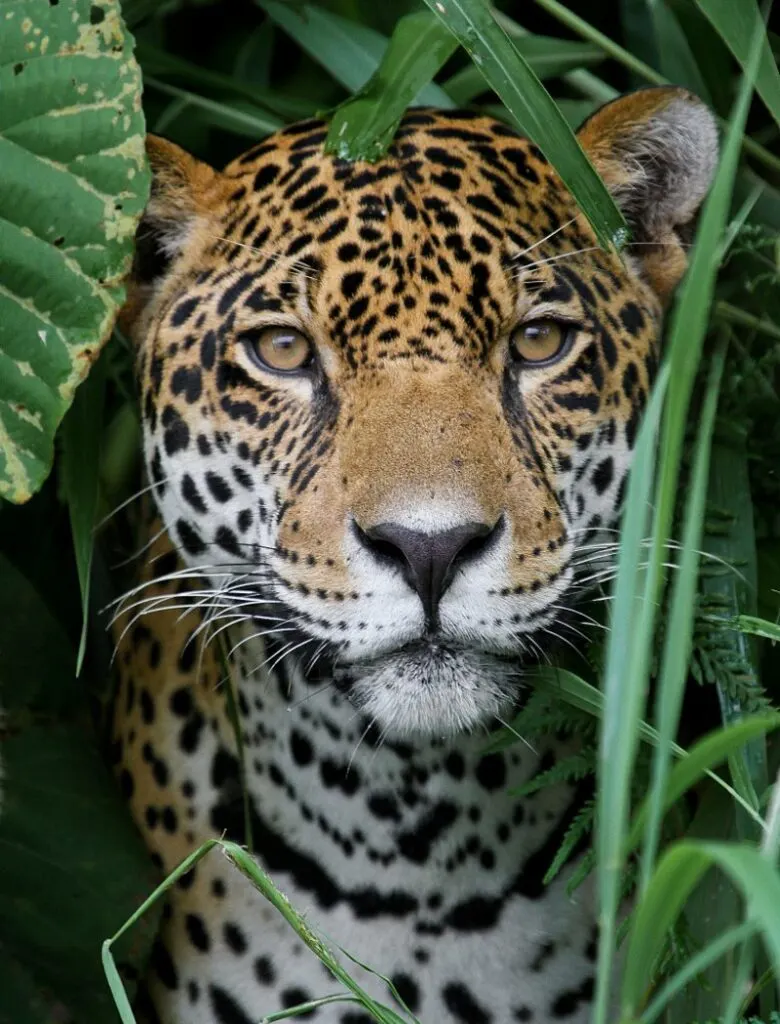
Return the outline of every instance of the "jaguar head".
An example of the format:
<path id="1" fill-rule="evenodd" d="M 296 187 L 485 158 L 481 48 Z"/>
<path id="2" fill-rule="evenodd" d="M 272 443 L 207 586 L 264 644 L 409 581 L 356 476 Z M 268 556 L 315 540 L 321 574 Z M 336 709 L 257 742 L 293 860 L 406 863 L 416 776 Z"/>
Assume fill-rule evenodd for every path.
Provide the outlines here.
<path id="1" fill-rule="evenodd" d="M 687 264 L 682 237 L 709 185 L 718 154 L 713 117 L 693 95 L 672 88 L 641 91 L 610 104 L 587 121 L 578 138 L 628 220 L 633 242 L 620 254 L 604 251 L 557 174 L 536 147 L 505 124 L 477 113 L 415 110 L 406 115 L 388 153 L 375 163 L 350 163 L 323 152 L 326 125 L 312 121 L 281 130 L 218 173 L 162 139 L 148 139 L 155 182 L 139 235 L 135 274 L 123 320 L 138 344 L 146 459 L 155 497 L 171 536 L 188 564 L 202 568 L 230 613 L 252 617 L 305 666 L 320 655 L 350 698 L 383 728 L 400 733 L 450 734 L 492 717 L 516 700 L 524 663 L 566 628 L 566 615 L 587 574 L 588 544 L 599 531 L 615 525 L 640 421 L 657 363 L 662 313 Z"/>

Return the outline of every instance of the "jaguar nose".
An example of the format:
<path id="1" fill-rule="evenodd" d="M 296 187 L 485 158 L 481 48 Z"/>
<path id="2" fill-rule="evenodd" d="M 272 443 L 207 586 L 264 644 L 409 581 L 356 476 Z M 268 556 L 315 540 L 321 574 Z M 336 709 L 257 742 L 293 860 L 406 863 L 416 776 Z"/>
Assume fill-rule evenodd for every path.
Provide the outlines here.
<path id="1" fill-rule="evenodd" d="M 360 542 L 377 560 L 400 569 L 409 586 L 420 596 L 429 624 L 436 624 L 439 603 L 451 583 L 457 569 L 481 557 L 503 529 L 503 516 L 494 524 L 468 522 L 448 530 L 432 534 L 407 528 L 392 522 L 382 523 L 365 530 L 355 523 L 355 531 Z"/>

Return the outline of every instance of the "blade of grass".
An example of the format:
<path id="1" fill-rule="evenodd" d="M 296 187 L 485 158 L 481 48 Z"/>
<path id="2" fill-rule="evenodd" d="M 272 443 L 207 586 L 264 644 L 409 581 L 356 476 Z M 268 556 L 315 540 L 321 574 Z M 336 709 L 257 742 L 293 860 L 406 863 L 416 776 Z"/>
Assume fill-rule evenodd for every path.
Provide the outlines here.
<path id="1" fill-rule="evenodd" d="M 285 919 L 308 947 L 332 974 L 355 997 L 355 1001 L 380 1024 L 410 1024 L 393 1010 L 376 1001 L 358 985 L 320 938 L 311 930 L 305 919 L 291 904 L 266 873 L 244 849 L 231 841 L 211 838 L 185 858 L 142 903 L 113 936 L 104 941 L 101 954 L 105 974 L 124 1024 L 136 1024 L 110 948 L 184 875 L 216 847 L 220 848 L 234 866 L 250 880 L 255 887 Z"/>
<path id="2" fill-rule="evenodd" d="M 689 751 L 672 742 L 671 749 L 676 757 L 683 759 L 672 771 L 667 786 L 668 802 L 672 803 L 702 775 L 706 775 L 722 789 L 751 817 L 760 830 L 763 826 L 763 820 L 750 803 L 744 800 L 736 790 L 711 770 L 731 750 L 774 727 L 775 718 L 756 715 L 707 736 Z M 604 717 L 605 699 L 602 692 L 572 672 L 562 669 L 542 666 L 529 673 L 529 683 L 554 690 L 556 696 L 565 700 L 571 705 L 600 719 Z M 509 730 L 500 730 L 492 742 L 485 747 L 485 753 L 506 749 L 509 744 L 517 743 L 517 735 Z M 640 739 L 653 746 L 658 744 L 658 732 L 642 719 L 638 726 Z M 632 825 L 631 838 L 626 850 L 633 849 L 640 835 L 633 832 L 645 822 L 643 818 Z M 744 726 L 746 731 L 730 733 Z M 721 757 L 720 750 L 727 751 Z"/>
<path id="3" fill-rule="evenodd" d="M 661 74 L 634 56 L 618 44 L 572 12 L 557 0 L 535 0 L 535 2 L 558 20 L 586 40 L 602 47 L 605 53 L 653 85 L 667 85 L 672 84 Z M 780 158 L 745 135 L 741 140 L 741 144 L 747 153 L 775 172 L 780 172 Z"/>
<path id="4" fill-rule="evenodd" d="M 273 22 L 281 28 L 314 60 L 322 66 L 349 92 L 355 92 L 363 86 L 378 66 L 387 44 L 387 38 L 367 25 L 355 22 L 309 4 L 293 5 L 272 0 L 255 0 Z"/>
<path id="5" fill-rule="evenodd" d="M 661 381 L 668 382 L 668 388 L 654 390 L 635 454 L 621 536 L 612 628 L 608 640 L 604 688 L 605 710 L 601 733 L 596 847 L 600 914 L 599 950 L 594 1024 L 606 1024 L 622 870 L 630 782 L 643 699 L 648 680 L 649 654 L 669 532 L 677 492 L 681 453 L 691 392 L 708 321 L 717 265 L 718 242 L 726 224 L 739 153 L 739 145 L 747 116 L 760 43 L 757 36 L 750 73 L 743 78 L 713 187 L 704 205 L 689 268 L 674 309 Z M 658 394 L 665 398 L 659 446 L 664 456 L 659 460 L 649 556 L 645 549 L 641 529 L 645 522 L 653 462 L 648 431 L 660 414 Z M 647 567 L 638 580 L 640 559 L 647 557 Z M 642 593 L 642 604 L 636 613 L 636 599 Z"/>
<path id="6" fill-rule="evenodd" d="M 600 737 L 597 783 L 596 824 L 596 848 L 599 901 L 599 942 L 594 1023 L 606 1024 L 610 981 L 616 935 L 616 924 L 622 888 L 623 855 L 628 816 L 630 785 L 646 695 L 649 657 L 655 616 L 652 578 L 644 567 L 648 512 L 656 461 L 656 444 L 664 401 L 669 383 L 669 363 L 663 366 L 653 390 L 639 435 L 629 478 L 626 506 L 622 522 L 620 547 L 603 683 L 604 707 Z"/>
<path id="7" fill-rule="evenodd" d="M 376 160 L 385 152 L 405 111 L 414 98 L 434 77 L 457 48 L 457 42 L 449 31 L 427 11 L 419 11 L 399 19 L 378 68 L 361 90 L 339 107 L 333 115 L 325 145 L 325 150 L 348 160 Z M 443 92 L 439 106 L 452 107 L 454 102 Z"/>
<path id="8" fill-rule="evenodd" d="M 639 1018 L 638 1024 L 650 1024 L 657 1019 L 671 1001 L 690 984 L 719 959 L 735 947 L 755 935 L 758 929 L 757 922 L 749 920 L 724 932 L 696 954 L 665 983 Z"/>
<path id="9" fill-rule="evenodd" d="M 75 675 L 80 675 L 86 648 L 88 624 L 90 584 L 94 538 L 93 533 L 97 518 L 102 432 L 94 426 L 101 422 L 105 396 L 105 360 L 100 357 L 76 394 L 72 406 L 64 420 L 60 436 L 62 454 L 61 475 L 63 489 L 68 509 L 82 601 L 82 624 Z"/>
<path id="10" fill-rule="evenodd" d="M 630 930 L 623 974 L 621 1001 L 622 1020 L 635 1020 L 650 987 L 654 968 L 666 934 L 677 918 L 686 900 L 709 867 L 717 866 L 727 875 L 746 900 L 748 921 L 754 921 L 762 933 L 771 957 L 775 963 L 780 962 L 780 878 L 767 858 L 754 848 L 745 844 L 683 841 L 672 846 L 661 859 L 649 885 L 637 906 Z"/>
<path id="11" fill-rule="evenodd" d="M 196 88 L 214 89 L 249 100 L 260 112 L 270 117 L 277 116 L 287 120 L 303 119 L 312 116 L 317 108 L 317 104 L 306 99 L 281 94 L 278 90 L 266 89 L 244 82 L 238 77 L 221 73 L 196 64 L 140 39 L 136 47 L 136 55 L 141 64 L 145 74 L 150 74 L 154 77 L 173 76 Z"/>
<path id="12" fill-rule="evenodd" d="M 650 13 L 657 44 L 661 71 L 668 80 L 688 88 L 712 107 L 712 98 L 690 48 L 684 32 L 673 10 L 662 0 L 646 0 Z"/>
<path id="13" fill-rule="evenodd" d="M 259 110 L 241 110 L 219 101 L 209 99 L 196 93 L 176 87 L 146 74 L 144 81 L 146 87 L 150 86 L 166 95 L 187 101 L 194 108 L 203 112 L 211 122 L 234 132 L 254 138 L 263 137 L 276 131 L 284 126 L 283 122 L 274 116 Z"/>
<path id="14" fill-rule="evenodd" d="M 610 101 L 619 95 L 619 91 L 591 72 L 583 69 L 577 69 L 562 74 L 563 81 L 584 96 L 601 105 Z M 499 10 L 494 10 L 495 19 L 504 30 L 517 47 L 521 41 L 530 37 L 531 33 L 518 23 Z"/>
<path id="15" fill-rule="evenodd" d="M 771 622 L 767 620 L 755 616 L 745 615 L 738 615 L 732 624 L 725 620 L 727 625 L 732 625 L 743 633 L 757 636 L 775 641 L 780 641 L 780 624 Z"/>
<path id="16" fill-rule="evenodd" d="M 602 246 L 620 248 L 628 235 L 625 223 L 611 196 L 577 141 L 576 137 L 545 88 L 493 17 L 485 0 L 425 0 L 427 5 L 458 39 L 522 129 L 552 163 L 590 222 Z"/>
<path id="17" fill-rule="evenodd" d="M 512 38 L 517 50 L 540 79 L 558 77 L 587 65 L 598 64 L 605 59 L 601 49 L 590 44 L 550 37 L 529 34 Z M 442 84 L 443 89 L 457 105 L 465 105 L 489 88 L 478 67 L 470 63 Z"/>
<path id="18" fill-rule="evenodd" d="M 322 66 L 338 82 L 352 94 L 364 86 L 379 66 L 388 45 L 388 38 L 366 25 L 312 5 L 306 4 L 294 6 L 274 0 L 255 0 L 276 24 L 285 30 L 310 57 Z M 449 106 L 451 101 L 441 88 L 432 83 L 423 86 L 413 98 L 416 105 Z"/>
<path id="19" fill-rule="evenodd" d="M 660 740 L 655 748 L 650 796 L 640 870 L 642 890 L 649 884 L 658 850 L 672 743 L 677 733 L 690 657 L 699 576 L 698 572 L 709 469 L 710 449 L 725 359 L 725 338 L 721 338 L 714 352 L 710 366 L 695 448 L 692 473 L 686 501 L 681 558 L 673 579 L 668 624 L 665 634 L 659 679 L 655 718 Z"/>
<path id="20" fill-rule="evenodd" d="M 737 3 L 732 0 L 695 0 L 697 5 L 720 35 L 744 70 L 749 65 L 752 41 L 757 31 L 762 37 L 760 61 L 755 80 L 755 88 L 776 122 L 780 125 L 780 72 L 773 57 L 756 0 L 741 0 Z"/>

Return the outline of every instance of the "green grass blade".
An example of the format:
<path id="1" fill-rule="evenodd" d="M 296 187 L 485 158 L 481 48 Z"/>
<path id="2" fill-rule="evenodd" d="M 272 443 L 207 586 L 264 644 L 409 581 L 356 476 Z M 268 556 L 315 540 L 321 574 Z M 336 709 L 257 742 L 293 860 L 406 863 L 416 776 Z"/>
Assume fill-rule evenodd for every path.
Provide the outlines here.
<path id="1" fill-rule="evenodd" d="M 623 518 L 611 623 L 604 675 L 604 707 L 599 752 L 596 849 L 599 898 L 599 947 L 594 1022 L 605 1024 L 622 881 L 624 844 L 627 827 L 630 785 L 645 697 L 650 646 L 653 634 L 655 603 L 647 597 L 652 583 L 643 567 L 648 510 L 654 476 L 656 440 L 669 379 L 668 364 L 663 367 L 654 387 L 637 443 L 628 484 L 626 508 Z"/>
<path id="2" fill-rule="evenodd" d="M 643 79 L 653 85 L 667 85 L 672 84 L 661 74 L 572 12 L 557 0 L 536 0 L 537 4 L 553 15 L 556 19 L 574 31 L 584 39 L 602 47 L 604 52 Z M 747 152 L 776 173 L 780 170 L 780 158 L 750 138 L 744 137 L 741 142 Z M 730 0 L 723 0 L 728 4 Z"/>
<path id="3" fill-rule="evenodd" d="M 284 122 L 269 113 L 248 105 L 248 109 L 242 109 L 233 102 L 212 100 L 197 93 L 185 90 L 146 74 L 144 80 L 146 85 L 176 99 L 183 100 L 202 113 L 209 122 L 233 132 L 255 139 L 263 137 L 276 131 L 284 126 Z"/>
<path id="4" fill-rule="evenodd" d="M 681 558 L 673 578 L 668 627 L 665 634 L 658 688 L 656 723 L 660 740 L 655 749 L 650 797 L 641 866 L 642 888 L 649 883 L 657 853 L 672 743 L 677 733 L 689 663 L 698 584 L 698 572 L 709 469 L 709 455 L 725 359 L 725 344 L 721 342 L 714 353 L 710 367 L 695 449 L 692 473 L 687 494 Z"/>
<path id="5" fill-rule="evenodd" d="M 410 1024 L 409 1019 L 405 1019 L 390 1008 L 379 1003 L 366 993 L 344 968 L 330 950 L 311 929 L 304 918 L 292 905 L 267 874 L 245 849 L 235 843 L 220 839 L 213 839 L 205 842 L 178 865 L 137 909 L 113 936 L 104 942 L 102 956 L 104 971 L 124 1024 L 136 1024 L 114 962 L 111 947 L 184 875 L 215 848 L 219 847 L 236 868 L 248 878 L 256 888 L 286 920 L 302 940 L 337 980 L 341 982 L 366 1012 L 380 1024 Z M 273 1014 L 270 1019 L 285 1019 Z"/>
<path id="6" fill-rule="evenodd" d="M 724 41 L 742 67 L 746 72 L 750 59 L 752 41 L 756 32 L 762 36 L 760 62 L 755 78 L 755 88 L 776 122 L 780 125 L 780 74 L 763 27 L 763 21 L 756 0 L 696 0 L 697 4 Z"/>
<path id="7" fill-rule="evenodd" d="M 246 99 L 258 109 L 258 113 L 271 117 L 275 115 L 286 120 L 304 119 L 313 115 L 317 109 L 317 104 L 307 99 L 286 95 L 276 90 L 263 88 L 243 81 L 238 77 L 221 73 L 199 65 L 161 49 L 147 42 L 141 41 L 137 44 L 136 55 L 140 62 L 144 73 L 158 78 L 172 76 L 191 86 L 198 92 L 202 89 L 213 89 Z"/>
<path id="8" fill-rule="evenodd" d="M 712 98 L 694 57 L 682 28 L 674 12 L 664 0 L 647 0 L 656 38 L 661 71 L 669 81 L 687 87 L 712 107 Z"/>
<path id="9" fill-rule="evenodd" d="M 701 741 L 701 750 L 696 746 L 689 752 L 674 742 L 670 747 L 676 757 L 685 759 L 696 756 L 687 771 L 680 766 L 672 770 L 667 786 L 669 804 L 704 774 L 729 795 L 761 829 L 764 822 L 751 804 L 711 769 L 733 750 L 737 749 L 774 726 L 772 717 L 753 716 L 723 730 L 723 739 L 718 732 L 711 734 L 713 745 L 707 745 L 708 737 Z M 553 691 L 555 696 L 601 720 L 604 716 L 605 698 L 601 691 L 568 670 L 546 666 L 539 666 L 528 674 L 528 683 Z M 485 753 L 503 750 L 518 742 L 516 732 L 502 728 L 485 748 Z M 658 746 L 659 734 L 654 728 L 642 719 L 638 724 L 639 737 L 651 746 Z M 638 841 L 639 833 L 634 830 L 643 827 L 644 817 L 632 826 L 631 838 L 626 849 L 632 849 Z M 745 733 L 735 732 L 732 738 L 729 730 L 745 725 Z M 721 743 L 727 752 L 722 756 L 718 753 Z M 670 794 L 682 787 L 675 797 Z"/>
<path id="10" fill-rule="evenodd" d="M 378 68 L 363 88 L 354 96 L 341 105 L 333 115 L 325 147 L 327 151 L 349 160 L 376 160 L 385 152 L 406 109 L 423 88 L 428 85 L 457 47 L 457 42 L 449 31 L 427 11 L 418 11 L 399 20 Z M 437 106 L 452 107 L 454 102 L 442 90 Z"/>
<path id="11" fill-rule="evenodd" d="M 747 615 L 739 615 L 733 622 L 733 626 L 740 630 L 743 633 L 757 636 L 775 641 L 780 641 L 780 625 L 758 617 Z"/>
<path id="12" fill-rule="evenodd" d="M 650 1024 L 657 1019 L 671 1001 L 718 960 L 735 947 L 751 938 L 758 930 L 757 924 L 751 920 L 728 929 L 696 954 L 666 982 L 640 1017 L 638 1024 Z"/>
<path id="13" fill-rule="evenodd" d="M 115 963 L 111 948 L 112 940 L 108 939 L 102 944 L 101 953 L 101 958 L 105 975 L 117 1010 L 123 1024 L 137 1024 L 127 994 Z"/>
<path id="14" fill-rule="evenodd" d="M 695 744 L 675 765 L 665 778 L 661 810 L 667 810 L 706 775 L 714 778 L 712 771 L 746 744 L 770 731 L 780 727 L 780 715 L 753 715 L 709 734 Z M 639 842 L 649 816 L 655 793 L 653 789 L 636 813 L 629 832 L 626 848 L 627 852 L 634 849 Z M 672 743 L 673 752 L 679 756 L 679 748 Z M 656 750 L 660 746 L 656 735 Z"/>
<path id="15" fill-rule="evenodd" d="M 529 34 L 513 38 L 515 47 L 537 76 L 541 79 L 557 77 L 584 67 L 601 63 L 605 59 L 602 50 L 594 45 L 550 37 Z M 443 89 L 457 105 L 466 105 L 488 88 L 483 75 L 477 66 L 470 64 L 454 75 L 443 84 Z"/>
<path id="16" fill-rule="evenodd" d="M 672 846 L 661 859 L 650 883 L 636 909 L 630 932 L 624 969 L 621 1002 L 623 1019 L 630 1021 L 636 1019 L 652 981 L 653 970 L 667 933 L 676 920 L 686 900 L 707 869 L 713 866 L 719 867 L 730 879 L 746 900 L 748 920 L 755 922 L 763 936 L 772 960 L 780 963 L 780 878 L 769 860 L 754 848 L 745 844 L 735 844 L 685 841 Z"/>
<path id="17" fill-rule="evenodd" d="M 63 489 L 68 508 L 82 603 L 82 625 L 75 674 L 80 674 L 86 647 L 88 622 L 90 582 L 94 538 L 93 533 L 97 517 L 102 433 L 95 425 L 102 422 L 105 391 L 105 362 L 100 358 L 85 382 L 77 391 L 73 403 L 64 420 L 60 436 L 62 458 L 60 470 Z"/>
<path id="18" fill-rule="evenodd" d="M 627 237 L 625 223 L 606 187 L 590 163 L 565 119 L 537 77 L 493 17 L 486 0 L 425 0 L 426 4 L 448 27 L 467 51 L 523 131 L 539 148 L 553 165 L 593 227 L 600 242 L 605 248 L 620 247 Z"/>

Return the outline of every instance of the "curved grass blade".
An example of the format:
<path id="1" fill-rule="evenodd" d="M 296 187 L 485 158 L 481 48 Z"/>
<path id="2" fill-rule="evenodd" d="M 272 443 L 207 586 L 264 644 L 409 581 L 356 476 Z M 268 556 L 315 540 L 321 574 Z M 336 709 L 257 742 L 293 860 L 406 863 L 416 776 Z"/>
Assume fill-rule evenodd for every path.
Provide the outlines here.
<path id="1" fill-rule="evenodd" d="M 72 406 L 64 420 L 60 437 L 62 455 L 61 477 L 68 508 L 82 603 L 82 627 L 76 665 L 76 675 L 80 674 L 86 647 L 90 582 L 94 539 L 93 532 L 97 519 L 100 462 L 103 433 L 97 426 L 102 423 L 105 392 L 105 359 L 99 359 L 85 382 L 77 391 Z"/>
<path id="2" fill-rule="evenodd" d="M 392 1009 L 374 1000 L 350 975 L 331 951 L 311 929 L 303 916 L 297 911 L 250 854 L 236 843 L 221 839 L 209 839 L 189 855 L 158 885 L 114 935 L 103 942 L 101 955 L 105 974 L 115 999 L 123 1024 L 137 1024 L 131 1009 L 114 961 L 112 947 L 183 876 L 216 847 L 222 851 L 237 869 L 247 877 L 257 889 L 286 920 L 302 940 L 330 972 L 348 991 L 359 1005 L 379 1024 L 410 1024 L 409 1018 L 402 1017 Z M 265 1020 L 285 1019 L 277 1014 L 273 1014 Z M 326 997 L 331 1002 L 337 997 Z"/>
<path id="3" fill-rule="evenodd" d="M 780 625 L 758 617 L 747 615 L 739 615 L 732 624 L 743 633 L 757 636 L 775 641 L 780 641 Z M 731 625 L 727 619 L 725 625 Z"/>
<path id="4" fill-rule="evenodd" d="M 338 108 L 333 115 L 325 146 L 326 150 L 348 160 L 376 160 L 385 152 L 406 109 L 423 88 L 428 85 L 457 47 L 457 42 L 452 35 L 439 21 L 426 11 L 419 11 L 400 19 L 395 28 L 380 65 L 363 88 Z M 446 108 L 454 105 L 449 96 L 443 90 L 437 105 Z"/>
<path id="5" fill-rule="evenodd" d="M 605 1024 L 616 935 L 616 924 L 622 888 L 623 856 L 629 806 L 630 787 L 639 734 L 639 724 L 643 717 L 655 613 L 653 576 L 643 567 L 646 557 L 644 542 L 656 463 L 656 443 L 664 400 L 669 382 L 669 363 L 663 367 L 654 387 L 637 443 L 629 479 L 626 507 L 622 523 L 618 567 L 603 683 L 604 705 L 599 751 L 596 848 L 599 901 L 599 944 L 594 1022 Z"/>
<path id="6" fill-rule="evenodd" d="M 653 394 L 633 463 L 621 539 L 615 595 L 615 612 L 608 643 L 605 678 L 605 712 L 601 737 L 598 807 L 597 864 L 599 886 L 600 928 L 595 1017 L 596 1024 L 606 1023 L 624 850 L 628 794 L 636 745 L 637 727 L 649 673 L 649 656 L 666 547 L 677 491 L 682 447 L 692 387 L 710 314 L 720 241 L 726 222 L 758 57 L 761 37 L 756 35 L 750 70 L 743 78 L 713 187 L 704 205 L 690 266 L 673 313 L 667 355 L 660 380 L 668 382 L 659 448 L 661 452 L 655 489 L 651 547 L 640 591 L 637 579 L 640 551 L 646 556 L 643 527 L 650 493 L 651 450 L 647 440 L 648 426 L 658 415 L 658 386 Z M 642 603 L 637 613 L 635 604 L 641 592 Z"/>
<path id="7" fill-rule="evenodd" d="M 605 55 L 601 49 L 591 44 L 545 36 L 527 34 L 513 38 L 514 45 L 536 75 L 541 79 L 561 76 L 576 70 L 603 62 Z M 469 64 L 443 83 L 443 89 L 457 105 L 465 105 L 489 88 L 477 65 Z"/>
<path id="8" fill-rule="evenodd" d="M 315 61 L 349 92 L 354 93 L 363 87 L 378 67 L 388 45 L 388 38 L 368 26 L 310 4 L 290 4 L 273 0 L 255 0 L 275 23 L 280 27 Z M 447 106 L 450 101 L 446 94 L 432 82 L 422 88 L 414 98 L 415 105 Z"/>
<path id="9" fill-rule="evenodd" d="M 721 340 L 712 357 L 695 448 L 692 473 L 685 505 L 682 550 L 678 568 L 673 577 L 669 613 L 669 627 L 665 633 L 656 705 L 656 724 L 660 738 L 654 753 L 652 779 L 641 867 L 644 884 L 649 880 L 657 854 L 672 744 L 677 733 L 690 658 L 699 574 L 700 551 L 706 500 L 712 436 L 725 360 L 725 340 Z"/>
<path id="10" fill-rule="evenodd" d="M 248 102 L 243 108 L 239 105 L 241 101 L 218 101 L 178 87 L 150 76 L 146 75 L 144 80 L 146 85 L 154 88 L 164 94 L 183 101 L 203 114 L 205 120 L 235 133 L 256 139 L 261 138 L 276 131 L 284 126 L 284 122 L 273 115 L 263 111 Z"/>
<path id="11" fill-rule="evenodd" d="M 524 132 L 539 148 L 553 165 L 591 224 L 601 245 L 606 248 L 620 248 L 628 237 L 625 222 L 607 189 L 580 146 L 571 128 L 542 84 L 494 18 L 486 0 L 424 0 L 428 6 L 455 35 Z"/>
<path id="12" fill-rule="evenodd" d="M 636 910 L 630 931 L 623 975 L 621 999 L 622 1020 L 636 1020 L 651 984 L 653 971 L 667 932 L 676 920 L 689 895 L 710 867 L 719 867 L 746 899 L 746 918 L 760 929 L 772 961 L 780 964 L 780 878 L 770 860 L 754 847 L 743 844 L 683 841 L 671 847 L 663 856 Z"/>
<path id="13" fill-rule="evenodd" d="M 755 80 L 755 88 L 776 122 L 780 125 L 780 71 L 773 57 L 756 0 L 696 0 L 697 5 L 705 15 L 729 48 L 746 73 L 750 59 L 751 43 L 757 31 L 762 36 L 760 61 Z"/>

